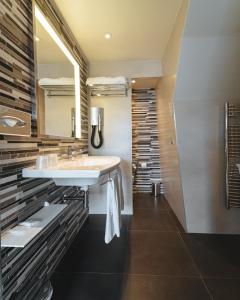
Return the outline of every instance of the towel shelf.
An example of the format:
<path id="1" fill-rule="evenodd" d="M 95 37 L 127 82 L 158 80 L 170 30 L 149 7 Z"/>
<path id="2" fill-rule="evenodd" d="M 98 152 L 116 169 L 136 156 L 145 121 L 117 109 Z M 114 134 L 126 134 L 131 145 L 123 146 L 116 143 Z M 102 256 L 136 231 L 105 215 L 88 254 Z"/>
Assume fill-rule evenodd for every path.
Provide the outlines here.
<path id="1" fill-rule="evenodd" d="M 49 206 L 44 207 L 20 224 L 8 230 L 2 234 L 1 239 L 1 247 L 6 247 L 23 248 L 45 229 L 54 219 L 58 217 L 61 213 L 67 206 L 66 204 L 53 204 Z"/>
<path id="2" fill-rule="evenodd" d="M 91 96 L 122 96 L 126 97 L 128 94 L 129 84 L 127 78 L 123 77 L 124 76 L 121 76 L 117 77 L 100 77 L 88 78 L 86 82 L 87 86 L 91 87 L 90 88 L 90 92 Z"/>

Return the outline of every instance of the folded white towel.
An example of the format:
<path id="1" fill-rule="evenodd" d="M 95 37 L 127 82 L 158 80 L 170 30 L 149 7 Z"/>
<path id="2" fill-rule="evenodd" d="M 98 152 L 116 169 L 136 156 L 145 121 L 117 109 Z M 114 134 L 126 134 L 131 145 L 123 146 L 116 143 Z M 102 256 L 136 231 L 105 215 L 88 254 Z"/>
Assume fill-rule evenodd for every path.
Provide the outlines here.
<path id="1" fill-rule="evenodd" d="M 120 237 L 121 219 L 121 211 L 124 207 L 124 201 L 122 185 L 122 180 L 121 171 L 119 168 L 116 173 L 112 175 L 107 184 L 107 213 L 106 217 L 105 238 L 105 243 L 108 243 L 107 244 L 112 240 L 114 236 Z"/>
<path id="2" fill-rule="evenodd" d="M 39 85 L 42 86 L 49 86 L 47 85 L 54 86 L 64 85 L 69 86 L 74 86 L 75 82 L 74 83 L 74 78 L 69 78 L 65 77 L 67 78 L 41 78 L 39 81 Z"/>
<path id="3" fill-rule="evenodd" d="M 117 84 L 123 84 L 123 85 L 127 84 L 127 79 L 125 77 L 121 76 L 117 77 L 96 77 L 88 78 L 86 82 L 86 84 L 90 86 L 94 85 L 98 85 Z"/>

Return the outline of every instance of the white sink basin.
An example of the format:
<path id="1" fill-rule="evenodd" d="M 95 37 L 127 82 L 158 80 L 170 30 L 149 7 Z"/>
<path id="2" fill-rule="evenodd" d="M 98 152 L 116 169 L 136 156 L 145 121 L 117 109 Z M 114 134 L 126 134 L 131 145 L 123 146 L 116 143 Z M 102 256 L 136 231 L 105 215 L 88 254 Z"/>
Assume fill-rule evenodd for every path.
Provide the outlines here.
<path id="1" fill-rule="evenodd" d="M 53 179 L 56 185 L 63 186 L 83 186 L 97 184 L 99 181 L 101 176 L 108 173 L 112 171 L 118 167 L 121 161 L 120 157 L 112 156 L 89 156 L 73 160 L 65 160 L 61 161 L 54 167 L 43 169 L 36 169 L 36 167 L 24 168 L 22 173 L 23 177 L 40 178 L 49 178 Z"/>

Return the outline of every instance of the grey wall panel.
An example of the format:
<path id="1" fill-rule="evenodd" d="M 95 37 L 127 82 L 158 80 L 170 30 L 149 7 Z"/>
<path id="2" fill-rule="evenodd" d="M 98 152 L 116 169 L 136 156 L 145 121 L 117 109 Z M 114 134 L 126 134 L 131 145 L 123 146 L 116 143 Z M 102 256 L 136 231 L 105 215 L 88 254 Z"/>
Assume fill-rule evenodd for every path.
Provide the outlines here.
<path id="1" fill-rule="evenodd" d="M 186 211 L 187 227 L 189 232 L 196 233 L 240 234 L 240 212 L 238 208 L 226 209 L 224 145 L 224 107 L 226 100 L 239 105 L 240 85 L 240 78 L 239 74 L 240 62 L 239 58 L 240 48 L 240 37 L 231 35 L 215 36 L 201 38 L 197 36 L 186 36 L 183 39 L 180 61 L 179 71 L 177 75 L 176 88 L 174 103 L 176 117 L 177 141 L 179 153 L 184 200 Z M 192 26 L 193 15 L 198 15 L 198 1 L 190 2 L 190 13 L 188 17 L 187 26 Z M 224 27 L 228 22 L 232 11 L 236 11 L 230 0 L 229 9 L 229 15 L 224 13 Z M 223 18 L 219 7 L 213 12 L 218 16 L 215 20 Z M 207 3 L 202 12 L 206 12 L 211 4 Z M 208 29 L 212 28 L 209 20 Z"/>

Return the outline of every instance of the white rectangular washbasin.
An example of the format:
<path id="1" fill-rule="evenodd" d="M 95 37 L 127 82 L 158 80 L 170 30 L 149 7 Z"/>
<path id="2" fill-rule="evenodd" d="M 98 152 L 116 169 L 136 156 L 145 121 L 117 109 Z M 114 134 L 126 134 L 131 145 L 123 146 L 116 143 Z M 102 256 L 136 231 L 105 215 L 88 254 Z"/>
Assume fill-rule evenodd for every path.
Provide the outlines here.
<path id="1" fill-rule="evenodd" d="M 36 167 L 24 168 L 22 172 L 23 177 L 38 178 L 48 178 L 53 179 L 56 185 L 61 186 L 84 186 L 96 184 L 98 183 L 101 176 L 110 172 L 117 168 L 121 162 L 121 158 L 114 156 L 89 156 L 71 160 L 63 160 L 59 162 L 56 166 L 43 169 L 36 169 Z"/>

